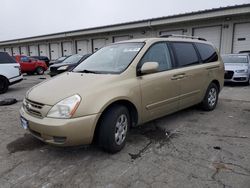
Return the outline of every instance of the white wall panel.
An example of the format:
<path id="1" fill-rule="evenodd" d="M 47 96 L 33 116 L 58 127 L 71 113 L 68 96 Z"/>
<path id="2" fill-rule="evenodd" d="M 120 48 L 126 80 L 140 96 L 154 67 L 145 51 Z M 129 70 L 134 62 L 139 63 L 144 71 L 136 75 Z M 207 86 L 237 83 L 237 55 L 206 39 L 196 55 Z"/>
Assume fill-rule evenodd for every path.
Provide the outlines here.
<path id="1" fill-rule="evenodd" d="M 106 45 L 106 39 L 104 38 L 100 38 L 102 39 L 93 39 L 93 52 L 97 51 L 98 50 Z"/>
<path id="2" fill-rule="evenodd" d="M 238 53 L 239 51 L 250 50 L 250 23 L 242 23 L 238 24 L 235 24 L 234 33 L 233 47 L 233 51 L 234 53 Z"/>
<path id="3" fill-rule="evenodd" d="M 10 48 L 5 48 L 5 52 L 6 52 L 10 55 L 12 56 L 12 49 Z"/>
<path id="4" fill-rule="evenodd" d="M 13 56 L 16 55 L 20 55 L 20 52 L 19 47 L 14 47 L 12 48 Z"/>
<path id="5" fill-rule="evenodd" d="M 116 42 L 127 40 L 131 39 L 132 38 L 128 35 L 124 35 L 126 36 L 115 36 L 113 37 L 113 41 Z"/>
<path id="6" fill-rule="evenodd" d="M 26 46 L 22 46 L 20 47 L 21 53 L 21 55 L 28 55 L 28 51 Z"/>
<path id="7" fill-rule="evenodd" d="M 39 45 L 39 50 L 40 56 L 45 56 L 49 57 L 49 48 L 47 44 L 43 44 Z"/>
<path id="8" fill-rule="evenodd" d="M 54 60 L 60 57 L 62 55 L 58 54 L 60 53 L 60 48 L 59 50 L 60 46 L 59 43 L 51 43 L 50 46 L 50 50 L 51 60 Z"/>
<path id="9" fill-rule="evenodd" d="M 63 56 L 68 56 L 73 54 L 72 42 L 64 42 L 62 43 L 63 51 Z"/>
<path id="10" fill-rule="evenodd" d="M 80 41 L 76 41 L 77 51 L 78 54 L 84 55 L 88 53 L 88 41 L 86 40 L 82 40 Z"/>
<path id="11" fill-rule="evenodd" d="M 199 37 L 204 38 L 208 41 L 212 43 L 213 43 L 214 46 L 219 50 L 220 50 L 221 44 L 221 26 L 213 26 L 209 27 L 195 28 L 194 27 L 193 34 L 193 35 Z"/>
<path id="12" fill-rule="evenodd" d="M 183 35 L 183 30 L 171 30 L 167 31 L 160 31 L 160 35 L 169 35 L 173 34 L 178 35 Z"/>
<path id="13" fill-rule="evenodd" d="M 29 47 L 29 55 L 32 56 L 38 56 L 38 46 L 36 45 L 32 45 L 30 46 Z"/>

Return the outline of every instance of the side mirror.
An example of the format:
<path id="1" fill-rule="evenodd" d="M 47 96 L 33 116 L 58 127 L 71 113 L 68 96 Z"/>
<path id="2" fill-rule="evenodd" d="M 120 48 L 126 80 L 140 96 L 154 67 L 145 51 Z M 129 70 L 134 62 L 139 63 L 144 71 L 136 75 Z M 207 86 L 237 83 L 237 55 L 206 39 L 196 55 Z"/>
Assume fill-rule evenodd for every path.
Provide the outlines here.
<path id="1" fill-rule="evenodd" d="M 33 61 L 29 59 L 28 62 L 32 62 Z"/>
<path id="2" fill-rule="evenodd" d="M 157 62 L 145 62 L 142 66 L 140 70 L 140 74 L 142 75 L 145 74 L 156 73 L 158 71 L 159 63 Z"/>

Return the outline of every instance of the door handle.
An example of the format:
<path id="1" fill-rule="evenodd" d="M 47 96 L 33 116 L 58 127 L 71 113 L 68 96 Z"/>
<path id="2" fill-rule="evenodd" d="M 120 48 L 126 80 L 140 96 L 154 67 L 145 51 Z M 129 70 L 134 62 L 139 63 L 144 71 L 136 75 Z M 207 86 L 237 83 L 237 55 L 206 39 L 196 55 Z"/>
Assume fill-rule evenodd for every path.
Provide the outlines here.
<path id="1" fill-rule="evenodd" d="M 221 66 L 212 66 L 205 69 L 207 69 L 208 70 L 217 69 Z"/>
<path id="2" fill-rule="evenodd" d="M 171 77 L 171 80 L 177 80 L 182 79 L 188 76 L 184 73 L 180 74 L 173 75 L 173 77 Z"/>

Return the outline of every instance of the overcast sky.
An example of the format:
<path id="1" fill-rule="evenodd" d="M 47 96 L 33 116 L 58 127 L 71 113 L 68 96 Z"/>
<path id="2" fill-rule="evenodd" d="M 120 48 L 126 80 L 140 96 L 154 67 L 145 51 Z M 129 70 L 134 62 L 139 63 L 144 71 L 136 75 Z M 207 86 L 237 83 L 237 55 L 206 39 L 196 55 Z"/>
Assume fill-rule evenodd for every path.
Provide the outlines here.
<path id="1" fill-rule="evenodd" d="M 0 41 L 40 35 L 86 28 L 93 27 L 138 20 L 157 17 L 165 16 L 182 13 L 200 10 L 222 7 L 231 5 L 249 3 L 249 0 L 209 0 L 207 1 L 201 0 L 126 0 L 0 0 L 0 25 Z"/>

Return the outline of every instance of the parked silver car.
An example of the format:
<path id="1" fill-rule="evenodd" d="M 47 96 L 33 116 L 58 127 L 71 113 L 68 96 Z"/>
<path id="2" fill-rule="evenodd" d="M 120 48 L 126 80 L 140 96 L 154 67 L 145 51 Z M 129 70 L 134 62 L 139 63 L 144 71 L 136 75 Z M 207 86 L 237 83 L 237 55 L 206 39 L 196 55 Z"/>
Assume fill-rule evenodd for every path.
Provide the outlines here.
<path id="1" fill-rule="evenodd" d="M 224 79 L 225 77 L 225 82 L 243 82 L 249 85 L 250 73 L 250 58 L 248 54 L 229 54 L 225 55 L 222 55 L 222 59 L 224 63 L 225 67 L 225 72 Z"/>

